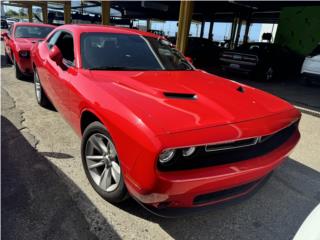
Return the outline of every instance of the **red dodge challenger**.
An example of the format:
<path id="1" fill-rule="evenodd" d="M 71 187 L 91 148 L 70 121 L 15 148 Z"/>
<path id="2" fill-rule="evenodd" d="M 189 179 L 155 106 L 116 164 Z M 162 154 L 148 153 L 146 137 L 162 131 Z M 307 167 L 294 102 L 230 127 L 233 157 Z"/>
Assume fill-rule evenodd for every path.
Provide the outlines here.
<path id="1" fill-rule="evenodd" d="M 21 80 L 25 75 L 32 75 L 32 69 L 30 57 L 30 52 L 35 43 L 44 38 L 56 27 L 52 25 L 31 23 L 15 23 L 9 28 L 8 32 L 1 33 L 4 40 L 6 58 L 8 62 L 14 62 L 16 77 Z"/>
<path id="2" fill-rule="evenodd" d="M 39 43 L 32 53 L 36 99 L 41 106 L 45 106 L 51 102 L 69 124 L 82 138 L 81 148 L 83 167 L 92 186 L 102 197 L 111 202 L 122 202 L 129 194 L 147 206 L 161 208 L 196 207 L 217 203 L 241 196 L 249 192 L 287 157 L 299 140 L 298 124 L 301 116 L 300 112 L 287 102 L 262 91 L 196 69 L 175 49 L 164 39 L 151 33 L 119 28 L 90 25 L 65 25 L 55 29 L 45 40 Z"/>

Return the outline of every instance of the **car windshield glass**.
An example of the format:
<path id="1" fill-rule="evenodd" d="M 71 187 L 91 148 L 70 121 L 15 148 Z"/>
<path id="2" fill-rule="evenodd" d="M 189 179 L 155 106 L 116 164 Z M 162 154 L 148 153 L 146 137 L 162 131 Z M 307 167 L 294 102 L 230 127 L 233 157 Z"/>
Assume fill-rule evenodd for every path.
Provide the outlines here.
<path id="1" fill-rule="evenodd" d="M 170 43 L 168 41 L 150 37 L 146 37 L 138 35 L 106 33 L 85 33 L 81 35 L 81 51 L 83 66 L 83 68 L 93 70 L 193 70 L 192 66 L 176 49 L 172 48 Z"/>
<path id="2" fill-rule="evenodd" d="M 17 26 L 15 32 L 15 38 L 44 38 L 54 29 L 50 27 L 34 26 Z"/>

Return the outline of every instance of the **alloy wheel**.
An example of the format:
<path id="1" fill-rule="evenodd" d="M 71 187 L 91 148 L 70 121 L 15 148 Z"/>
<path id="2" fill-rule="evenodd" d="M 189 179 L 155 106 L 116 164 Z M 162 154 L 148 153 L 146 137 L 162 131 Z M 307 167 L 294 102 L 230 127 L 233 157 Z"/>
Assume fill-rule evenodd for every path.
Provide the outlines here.
<path id="1" fill-rule="evenodd" d="M 35 71 L 34 74 L 34 79 L 35 89 L 37 101 L 40 102 L 41 100 L 41 85 L 37 71 Z"/>
<path id="2" fill-rule="evenodd" d="M 100 133 L 95 133 L 90 136 L 87 141 L 85 149 L 85 155 L 87 168 L 90 175 L 97 186 L 102 190 L 108 192 L 112 192 L 116 190 L 119 185 L 121 177 L 121 170 L 116 151 L 114 145 L 110 139 L 104 135 Z"/>

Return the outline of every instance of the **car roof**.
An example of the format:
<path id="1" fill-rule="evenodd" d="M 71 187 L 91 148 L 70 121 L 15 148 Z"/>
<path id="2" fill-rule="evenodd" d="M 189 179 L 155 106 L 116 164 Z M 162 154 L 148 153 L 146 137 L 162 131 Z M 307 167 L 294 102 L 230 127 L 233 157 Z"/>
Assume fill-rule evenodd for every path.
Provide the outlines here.
<path id="1" fill-rule="evenodd" d="M 22 22 L 17 22 L 13 24 L 16 26 L 35 26 L 39 27 L 37 26 L 42 27 L 51 27 L 55 28 L 56 26 L 48 24 L 38 23 Z"/>
<path id="2" fill-rule="evenodd" d="M 142 31 L 134 29 L 132 29 L 121 27 L 108 26 L 92 24 L 66 24 L 68 25 L 64 25 L 57 27 L 57 30 L 68 30 L 74 32 L 82 33 L 87 32 L 93 32 L 110 33 L 114 33 L 127 34 L 144 36 L 149 37 L 159 38 L 163 38 L 162 36 L 149 32 Z"/>

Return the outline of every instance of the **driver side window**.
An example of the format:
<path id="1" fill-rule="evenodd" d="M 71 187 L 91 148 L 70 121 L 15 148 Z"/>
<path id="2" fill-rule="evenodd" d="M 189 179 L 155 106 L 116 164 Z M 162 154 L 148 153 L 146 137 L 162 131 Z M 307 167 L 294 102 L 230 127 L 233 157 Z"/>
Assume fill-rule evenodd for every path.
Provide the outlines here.
<path id="1" fill-rule="evenodd" d="M 49 38 L 51 39 L 49 39 L 47 44 L 49 49 L 50 49 L 55 45 L 57 40 L 59 37 L 61 33 L 60 31 L 59 31 L 55 33 Z"/>
<path id="2" fill-rule="evenodd" d="M 63 62 L 66 67 L 74 66 L 74 50 L 73 37 L 70 33 L 62 31 L 59 31 L 52 35 L 51 37 L 48 41 L 48 48 L 50 49 L 55 45 L 58 47 L 61 52 L 63 58 Z"/>

